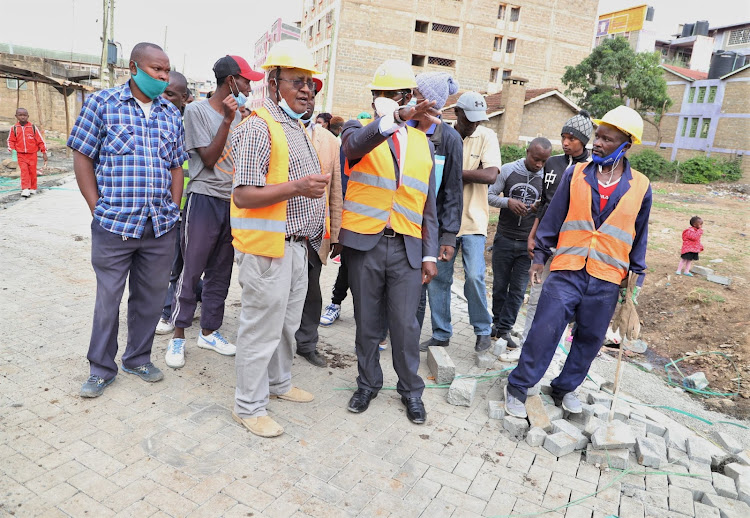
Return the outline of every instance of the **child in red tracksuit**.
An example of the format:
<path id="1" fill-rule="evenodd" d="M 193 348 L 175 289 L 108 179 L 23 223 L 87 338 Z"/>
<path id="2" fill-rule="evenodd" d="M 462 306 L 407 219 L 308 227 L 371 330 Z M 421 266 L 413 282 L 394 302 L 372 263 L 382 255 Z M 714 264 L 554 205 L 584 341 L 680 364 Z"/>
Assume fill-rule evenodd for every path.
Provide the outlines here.
<path id="1" fill-rule="evenodd" d="M 682 238 L 683 242 L 681 250 L 681 259 L 676 274 L 692 277 L 694 275 L 689 272 L 693 261 L 699 260 L 699 252 L 703 252 L 703 247 L 700 240 L 703 233 L 702 225 L 704 220 L 697 216 L 693 216 L 690 220 L 690 227 L 682 232 Z"/>
<path id="2" fill-rule="evenodd" d="M 45 142 L 41 133 L 36 126 L 28 122 L 29 115 L 27 110 L 23 108 L 17 108 L 15 116 L 18 122 L 11 128 L 7 142 L 9 153 L 16 149 L 21 179 L 21 197 L 27 197 L 36 193 L 37 185 L 37 152 L 42 151 L 45 168 L 48 160 Z"/>

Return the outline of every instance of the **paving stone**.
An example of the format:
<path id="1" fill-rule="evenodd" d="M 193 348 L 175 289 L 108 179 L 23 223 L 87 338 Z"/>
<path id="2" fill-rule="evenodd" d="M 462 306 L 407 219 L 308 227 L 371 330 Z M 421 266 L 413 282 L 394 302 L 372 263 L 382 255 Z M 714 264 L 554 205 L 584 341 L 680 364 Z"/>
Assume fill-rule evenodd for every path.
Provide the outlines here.
<path id="1" fill-rule="evenodd" d="M 599 388 L 605 383 L 608 381 L 606 378 L 594 372 L 590 371 L 589 371 L 587 375 L 587 379 L 593 383 Z"/>
<path id="2" fill-rule="evenodd" d="M 550 420 L 550 422 L 558 419 L 562 419 L 564 412 L 562 408 L 553 404 L 551 405 L 545 405 L 545 410 Z"/>
<path id="3" fill-rule="evenodd" d="M 537 447 L 542 446 L 547 436 L 547 434 L 545 430 L 539 427 L 532 427 L 529 431 L 526 436 L 526 441 L 529 445 L 533 447 Z"/>
<path id="4" fill-rule="evenodd" d="M 507 348 L 507 343 L 505 339 L 499 338 L 495 341 L 492 352 L 496 357 L 498 357 L 506 352 Z"/>
<path id="5" fill-rule="evenodd" d="M 694 274 L 706 277 L 714 274 L 714 270 L 710 268 L 696 265 L 691 267 L 690 272 Z"/>
<path id="6" fill-rule="evenodd" d="M 713 436 L 717 443 L 728 452 L 734 454 L 740 453 L 743 449 L 742 446 L 737 439 L 725 432 L 714 431 Z"/>
<path id="7" fill-rule="evenodd" d="M 537 395 L 527 396 L 525 404 L 526 409 L 529 422 L 532 428 L 536 427 L 540 428 L 546 432 L 550 432 L 552 429 L 552 424 L 547 414 L 541 398 Z"/>
<path id="8" fill-rule="evenodd" d="M 734 456 L 734 459 L 739 463 L 745 466 L 750 466 L 750 451 L 746 450 L 744 451 L 739 453 Z"/>
<path id="9" fill-rule="evenodd" d="M 690 461 L 687 453 L 676 448 L 668 448 L 667 451 L 668 460 L 670 464 L 681 465 L 688 468 Z"/>
<path id="10" fill-rule="evenodd" d="M 660 436 L 664 436 L 666 432 L 666 428 L 664 425 L 657 423 L 650 419 L 644 416 L 639 415 L 631 412 L 630 419 L 634 421 L 638 421 L 644 423 L 646 427 L 646 431 L 649 433 L 654 433 Z"/>
<path id="11" fill-rule="evenodd" d="M 475 378 L 457 378 L 452 381 L 446 397 L 448 403 L 457 406 L 471 406 L 476 393 L 477 381 Z"/>
<path id="12" fill-rule="evenodd" d="M 571 423 L 575 423 L 581 426 L 581 427 L 585 427 L 585 425 L 592 416 L 593 414 L 593 405 L 585 404 L 585 402 L 582 406 L 582 412 L 576 414 L 567 412 L 565 412 L 565 419 Z"/>
<path id="13" fill-rule="evenodd" d="M 557 457 L 561 457 L 575 451 L 578 442 L 575 438 L 564 432 L 559 432 L 547 436 L 544 442 L 543 447 Z"/>
<path id="14" fill-rule="evenodd" d="M 716 275 L 715 274 L 711 274 L 706 276 L 706 279 L 710 282 L 716 283 L 721 285 L 728 286 L 731 284 L 731 280 L 729 277 Z"/>
<path id="15" fill-rule="evenodd" d="M 529 423 L 524 419 L 519 418 L 506 415 L 503 420 L 503 426 L 505 430 L 509 432 L 512 437 L 518 440 L 523 439 L 526 433 L 529 429 Z"/>
<path id="16" fill-rule="evenodd" d="M 685 432 L 681 426 L 675 423 L 672 425 L 666 425 L 667 430 L 664 435 L 668 448 L 674 448 L 687 453 L 687 448 L 686 443 L 689 433 Z"/>
<path id="17" fill-rule="evenodd" d="M 694 506 L 695 518 L 720 518 L 720 514 L 719 510 L 713 507 L 707 505 L 700 502 L 694 502 Z"/>
<path id="18" fill-rule="evenodd" d="M 601 419 L 594 416 L 592 416 L 588 421 L 582 433 L 587 437 L 591 437 L 595 432 L 595 431 L 601 427 L 605 427 L 607 423 Z"/>
<path id="19" fill-rule="evenodd" d="M 629 404 L 623 401 L 619 400 L 613 403 L 614 407 L 614 412 L 613 419 L 615 419 L 623 422 L 627 422 L 629 418 L 631 412 L 631 408 Z"/>
<path id="20" fill-rule="evenodd" d="M 687 452 L 690 459 L 692 461 L 698 462 L 710 465 L 712 461 L 710 451 L 707 447 L 708 441 L 697 436 L 687 437 Z"/>
<path id="21" fill-rule="evenodd" d="M 602 392 L 590 392 L 588 396 L 587 400 L 590 405 L 598 404 L 603 406 L 609 409 L 612 403 L 612 396 L 609 395 Z"/>
<path id="22" fill-rule="evenodd" d="M 589 442 L 589 440 L 576 426 L 569 422 L 564 420 L 557 420 L 551 423 L 553 433 L 563 432 L 566 433 L 577 440 L 576 448 L 577 450 L 584 449 Z"/>
<path id="23" fill-rule="evenodd" d="M 633 433 L 636 438 L 647 438 L 646 424 L 641 422 L 628 420 L 624 422 L 629 426 Z"/>
<path id="24" fill-rule="evenodd" d="M 734 499 L 738 499 L 738 491 L 734 480 L 722 474 L 714 472 L 712 473 L 713 485 L 718 495 L 721 496 Z"/>
<path id="25" fill-rule="evenodd" d="M 750 467 L 742 465 L 738 463 L 731 463 L 724 466 L 724 474 L 737 482 L 738 478 L 743 475 L 750 475 Z"/>
<path id="26" fill-rule="evenodd" d="M 588 444 L 586 451 L 586 462 L 593 465 L 598 465 L 602 467 L 609 467 L 615 469 L 628 469 L 629 465 L 629 450 L 625 449 L 595 450 L 591 444 Z"/>
<path id="27" fill-rule="evenodd" d="M 690 516 L 693 516 L 694 512 L 694 506 L 693 493 L 686 489 L 674 486 L 670 486 L 668 491 L 669 497 L 669 510 Z"/>
<path id="28" fill-rule="evenodd" d="M 674 465 L 669 468 L 670 473 L 668 476 L 669 484 L 678 487 L 689 490 L 693 493 L 693 500 L 700 501 L 705 494 L 715 494 L 711 476 L 689 477 L 679 475 L 688 473 L 687 469 L 681 466 Z"/>
<path id="29" fill-rule="evenodd" d="M 660 444 L 654 439 L 638 437 L 636 440 L 635 450 L 638 463 L 644 466 L 658 468 L 667 463 L 666 450 L 662 444 Z"/>
<path id="30" fill-rule="evenodd" d="M 449 384 L 454 380 L 456 371 L 455 364 L 448 354 L 445 347 L 438 347 L 434 346 L 428 348 L 427 363 L 429 369 L 435 379 L 436 384 Z"/>
<path id="31" fill-rule="evenodd" d="M 619 516 L 623 518 L 641 518 L 645 516 L 644 503 L 634 498 L 623 496 L 620 501 L 619 512 Z"/>
<path id="32" fill-rule="evenodd" d="M 623 423 L 619 422 L 613 422 L 604 427 L 598 428 L 590 438 L 595 449 L 615 449 L 630 448 L 635 446 L 635 438 L 629 427 Z"/>
<path id="33" fill-rule="evenodd" d="M 478 368 L 487 369 L 491 368 L 494 364 L 498 357 L 488 352 L 484 352 L 482 353 L 475 353 L 475 364 Z"/>
<path id="34" fill-rule="evenodd" d="M 601 419 L 606 422 L 608 421 L 609 412 L 609 408 L 603 405 L 599 404 L 593 404 L 593 414 L 594 416 Z"/>
<path id="35" fill-rule="evenodd" d="M 497 401 L 490 400 L 488 403 L 488 414 L 490 419 L 494 419 L 498 420 L 503 419 L 505 415 L 504 404 L 502 401 Z"/>
<path id="36" fill-rule="evenodd" d="M 721 518 L 747 518 L 750 514 L 750 506 L 744 502 L 723 497 L 711 494 L 704 494 L 700 501 L 702 503 L 718 509 L 720 513 Z"/>
<path id="37" fill-rule="evenodd" d="M 742 475 L 736 479 L 736 489 L 738 493 L 738 499 L 750 505 L 750 475 Z"/>

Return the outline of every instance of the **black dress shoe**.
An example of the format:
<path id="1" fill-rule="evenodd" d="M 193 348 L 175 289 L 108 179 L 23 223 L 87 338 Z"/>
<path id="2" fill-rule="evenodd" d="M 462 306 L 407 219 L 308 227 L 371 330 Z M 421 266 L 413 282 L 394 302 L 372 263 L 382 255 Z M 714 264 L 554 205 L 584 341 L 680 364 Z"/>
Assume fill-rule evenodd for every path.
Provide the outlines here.
<path id="1" fill-rule="evenodd" d="M 357 413 L 361 413 L 367 410 L 371 400 L 377 398 L 377 393 L 369 390 L 360 388 L 355 391 L 350 400 L 347 408 L 350 412 Z"/>
<path id="2" fill-rule="evenodd" d="M 406 406 L 406 411 L 408 419 L 415 424 L 424 424 L 426 419 L 426 411 L 423 403 L 421 397 L 406 398 L 404 395 L 401 398 L 402 403 Z"/>
<path id="3" fill-rule="evenodd" d="M 507 344 L 507 348 L 510 349 L 515 349 L 519 347 L 519 345 L 513 338 L 509 332 L 505 332 L 500 334 L 499 333 L 499 338 L 501 338 L 505 340 Z"/>
<path id="4" fill-rule="evenodd" d="M 476 337 L 475 352 L 483 352 L 489 349 L 491 345 L 491 339 L 489 335 L 479 335 Z"/>
<path id="5" fill-rule="evenodd" d="M 298 355 L 306 359 L 308 362 L 317 367 L 325 368 L 327 366 L 327 362 L 325 358 L 320 355 L 317 351 L 318 350 L 314 350 L 308 353 L 298 353 Z"/>
<path id="6" fill-rule="evenodd" d="M 430 338 L 430 339 L 426 341 L 421 343 L 419 347 L 420 352 L 424 352 L 428 350 L 428 348 L 433 346 L 442 347 L 446 347 L 450 345 L 450 340 L 446 340 L 442 341 L 434 338 Z"/>

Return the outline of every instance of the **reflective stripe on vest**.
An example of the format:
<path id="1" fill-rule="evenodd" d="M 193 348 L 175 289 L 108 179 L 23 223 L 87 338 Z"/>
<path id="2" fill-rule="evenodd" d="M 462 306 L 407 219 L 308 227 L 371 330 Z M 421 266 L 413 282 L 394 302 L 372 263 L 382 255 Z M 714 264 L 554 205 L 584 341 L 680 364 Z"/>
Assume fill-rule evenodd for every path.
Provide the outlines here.
<path id="1" fill-rule="evenodd" d="M 342 228 L 362 234 L 376 234 L 382 231 L 388 221 L 396 233 L 421 238 L 424 206 L 428 195 L 430 176 L 433 166 L 427 136 L 419 130 L 407 128 L 407 141 L 405 161 L 406 166 L 401 173 L 400 184 L 397 182 L 393 156 L 387 141 L 380 144 L 366 155 L 352 168 L 347 167 L 348 181 L 342 216 Z"/>
<path id="2" fill-rule="evenodd" d="M 236 249 L 244 253 L 270 257 L 283 257 L 284 251 L 286 228 L 286 218 L 287 202 L 283 201 L 267 207 L 250 209 L 241 209 L 236 206 L 232 197 L 230 212 L 230 221 L 232 229 L 233 245 Z M 260 107 L 240 124 L 246 123 L 256 116 L 265 121 L 268 127 L 271 141 L 271 153 L 266 181 L 267 185 L 280 184 L 288 181 L 289 167 L 289 155 L 288 142 L 280 123 L 274 120 L 266 108 Z"/>
<path id="3" fill-rule="evenodd" d="M 570 204 L 566 218 L 560 229 L 556 253 L 551 264 L 551 270 L 580 270 L 585 266 L 588 273 L 599 279 L 618 284 L 627 276 L 629 265 L 629 256 L 635 235 L 635 222 L 649 185 L 648 178 L 631 168 L 632 177 L 628 190 L 622 197 L 613 211 L 596 230 L 591 212 L 592 200 L 591 186 L 586 182 L 584 169 L 588 163 L 579 163 L 575 167 L 570 186 Z"/>

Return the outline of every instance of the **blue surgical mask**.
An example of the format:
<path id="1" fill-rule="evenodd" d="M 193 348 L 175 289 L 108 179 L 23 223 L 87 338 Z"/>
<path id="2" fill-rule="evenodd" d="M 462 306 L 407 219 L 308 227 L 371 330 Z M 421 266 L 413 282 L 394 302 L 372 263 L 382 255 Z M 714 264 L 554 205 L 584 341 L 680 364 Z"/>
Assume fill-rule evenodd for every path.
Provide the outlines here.
<path id="1" fill-rule="evenodd" d="M 160 96 L 166 89 L 169 83 L 165 81 L 154 78 L 138 67 L 137 61 L 135 62 L 137 73 L 131 77 L 142 93 L 152 100 Z"/>
<path id="2" fill-rule="evenodd" d="M 413 107 L 417 105 L 417 101 L 415 97 L 412 97 L 410 101 L 405 105 L 408 107 Z"/>
<path id="3" fill-rule="evenodd" d="M 592 154 L 592 163 L 603 166 L 612 164 L 619 160 L 623 153 L 625 146 L 630 142 L 625 142 L 609 155 L 604 157 L 600 157 L 596 154 Z"/>
<path id="4" fill-rule="evenodd" d="M 237 87 L 237 94 L 235 94 L 230 84 L 230 91 L 238 104 L 238 108 L 240 108 L 244 106 L 248 99 L 247 98 L 239 89 L 237 86 L 236 81 L 232 78 L 235 84 L 235 87 Z"/>
<path id="5" fill-rule="evenodd" d="M 279 107 L 288 115 L 292 118 L 296 120 L 300 120 L 304 116 L 305 112 L 300 113 L 296 113 L 288 104 L 286 100 L 282 97 L 278 104 Z"/>

